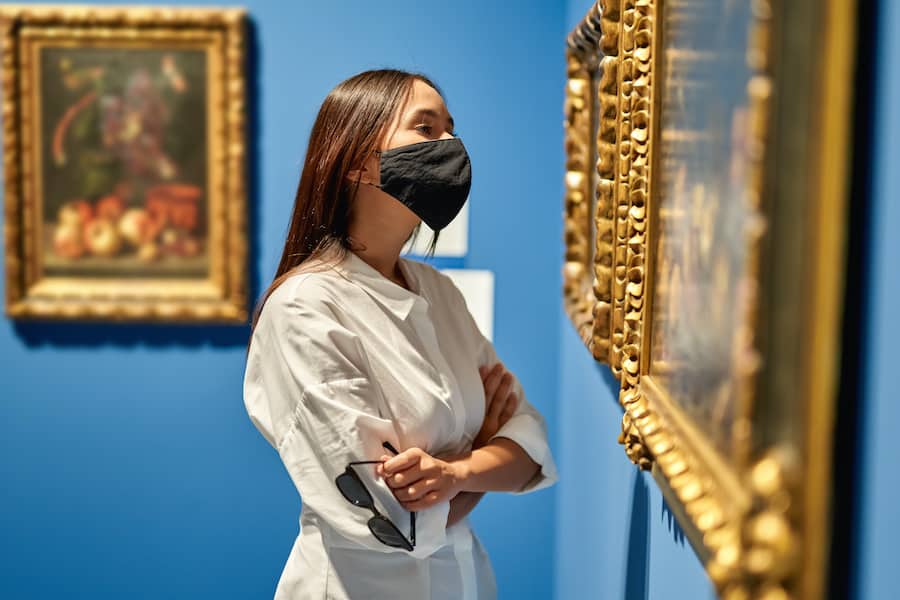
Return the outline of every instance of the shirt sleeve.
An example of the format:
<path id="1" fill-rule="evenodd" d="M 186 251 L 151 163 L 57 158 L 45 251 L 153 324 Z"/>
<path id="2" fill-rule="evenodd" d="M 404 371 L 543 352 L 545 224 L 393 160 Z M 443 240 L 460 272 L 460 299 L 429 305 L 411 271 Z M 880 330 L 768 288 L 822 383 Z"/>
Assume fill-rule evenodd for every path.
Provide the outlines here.
<path id="1" fill-rule="evenodd" d="M 381 391 L 369 375 L 368 363 L 359 337 L 341 324 L 334 305 L 315 297 L 319 291 L 313 282 L 298 284 L 289 280 L 281 285 L 298 286 L 291 293 L 270 295 L 260 316 L 248 354 L 244 385 L 244 403 L 251 421 L 278 453 L 301 498 L 305 511 L 313 512 L 332 535 L 329 543 L 345 547 L 362 547 L 379 552 L 403 552 L 423 559 L 447 543 L 446 526 L 450 504 L 446 501 L 416 512 L 416 545 L 412 552 L 381 543 L 371 532 L 367 523 L 374 514 L 371 510 L 351 504 L 338 490 L 335 481 L 351 461 L 376 460 L 383 454 L 392 454 L 381 445 L 385 440 L 403 452 L 393 421 L 380 417 Z M 410 513 L 400 503 L 384 480 L 376 476 L 374 464 L 352 466 L 370 492 L 379 511 L 390 519 L 406 537 L 410 537 Z"/>
<path id="2" fill-rule="evenodd" d="M 558 481 L 558 471 L 548 441 L 546 421 L 541 413 L 531 404 L 519 379 L 515 374 L 511 373 L 513 378 L 510 390 L 518 397 L 518 405 L 514 413 L 490 440 L 501 437 L 515 441 L 542 468 L 518 490 L 508 492 L 516 495 L 536 491 L 550 486 Z M 464 328 L 476 341 L 478 366 L 493 366 L 496 362 L 500 362 L 494 344 L 482 334 L 469 310 L 462 294 L 449 277 L 441 273 L 440 276 L 446 279 L 445 285 L 449 285 Z"/>

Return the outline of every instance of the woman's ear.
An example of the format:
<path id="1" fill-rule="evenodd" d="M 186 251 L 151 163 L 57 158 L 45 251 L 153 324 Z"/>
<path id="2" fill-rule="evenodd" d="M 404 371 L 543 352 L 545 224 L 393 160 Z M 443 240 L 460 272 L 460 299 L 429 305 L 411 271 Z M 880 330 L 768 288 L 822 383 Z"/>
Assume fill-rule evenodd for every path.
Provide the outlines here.
<path id="1" fill-rule="evenodd" d="M 350 180 L 354 182 L 358 182 L 361 184 L 370 184 L 374 183 L 369 176 L 369 170 L 364 166 L 359 169 L 352 169 L 348 171 L 346 177 Z"/>
<path id="2" fill-rule="evenodd" d="M 352 169 L 347 172 L 347 178 L 355 182 L 357 181 L 362 184 L 380 185 L 380 178 L 377 171 L 378 163 L 374 157 L 370 157 L 359 169 Z"/>

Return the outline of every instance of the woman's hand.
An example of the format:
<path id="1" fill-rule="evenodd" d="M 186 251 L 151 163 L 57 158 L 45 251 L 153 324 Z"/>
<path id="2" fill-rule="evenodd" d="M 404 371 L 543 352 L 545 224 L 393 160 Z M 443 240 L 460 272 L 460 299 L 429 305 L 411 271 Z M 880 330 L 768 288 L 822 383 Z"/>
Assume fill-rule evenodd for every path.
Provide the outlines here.
<path id="1" fill-rule="evenodd" d="M 498 362 L 491 369 L 484 365 L 478 368 L 484 385 L 486 404 L 486 412 L 482 427 L 473 441 L 473 449 L 479 448 L 485 445 L 509 419 L 515 411 L 518 403 L 517 395 L 510 391 L 513 379 L 511 372 L 507 371 L 502 363 Z"/>
<path id="2" fill-rule="evenodd" d="M 465 478 L 464 467 L 467 463 L 456 456 L 434 457 L 414 446 L 395 456 L 382 455 L 379 459 L 386 462 L 376 465 L 376 473 L 385 480 L 399 502 L 409 511 L 419 511 L 444 501 L 451 500 L 460 493 Z M 512 375 L 499 361 L 491 369 L 483 365 L 479 370 L 485 390 L 486 413 L 482 426 L 472 443 L 472 450 L 485 446 L 514 413 L 518 404 L 517 395 L 511 391 Z"/>
<path id="3" fill-rule="evenodd" d="M 432 456 L 420 448 L 412 447 L 393 457 L 382 455 L 380 459 L 387 462 L 376 465 L 376 473 L 384 479 L 399 502 L 409 511 L 420 511 L 439 503 L 453 498 L 461 491 L 465 476 L 462 462 L 449 462 Z"/>

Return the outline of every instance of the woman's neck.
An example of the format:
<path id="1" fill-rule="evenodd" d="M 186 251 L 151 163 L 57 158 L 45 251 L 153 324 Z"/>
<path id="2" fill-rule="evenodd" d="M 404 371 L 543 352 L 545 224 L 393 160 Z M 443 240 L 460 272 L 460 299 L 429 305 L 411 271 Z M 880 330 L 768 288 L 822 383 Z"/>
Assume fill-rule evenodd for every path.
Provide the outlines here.
<path id="1" fill-rule="evenodd" d="M 400 254 L 412 231 L 419 221 L 418 217 L 395 199 L 375 188 L 360 186 L 354 205 L 348 231 L 352 243 L 351 247 L 355 254 L 392 281 L 405 288 L 409 289 L 399 265 Z"/>
<path id="2" fill-rule="evenodd" d="M 406 289 L 411 291 L 411 287 L 405 279 L 402 271 L 399 266 L 399 257 L 394 257 L 391 264 L 383 258 L 379 261 L 379 257 L 367 252 L 357 250 L 353 252 L 361 259 L 378 271 L 388 279 Z"/>

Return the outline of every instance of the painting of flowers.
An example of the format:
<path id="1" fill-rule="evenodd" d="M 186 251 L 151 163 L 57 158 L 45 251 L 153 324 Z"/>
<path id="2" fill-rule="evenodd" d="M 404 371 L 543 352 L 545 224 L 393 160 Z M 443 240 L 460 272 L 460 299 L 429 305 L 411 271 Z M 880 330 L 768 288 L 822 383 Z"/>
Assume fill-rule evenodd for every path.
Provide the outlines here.
<path id="1" fill-rule="evenodd" d="M 245 66 L 246 10 L 239 8 L 0 6 L 4 167 L 6 315 L 13 317 L 121 321 L 182 321 L 244 323 L 248 317 L 245 116 L 246 99 Z"/>

